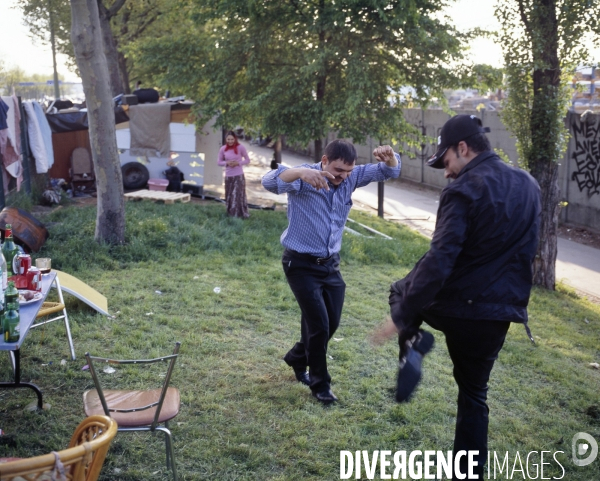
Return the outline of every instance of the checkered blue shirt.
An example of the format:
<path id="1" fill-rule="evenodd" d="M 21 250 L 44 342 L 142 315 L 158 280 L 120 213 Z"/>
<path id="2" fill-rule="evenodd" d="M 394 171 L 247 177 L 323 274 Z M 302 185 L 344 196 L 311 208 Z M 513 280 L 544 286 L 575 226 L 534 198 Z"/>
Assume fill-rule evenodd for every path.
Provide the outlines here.
<path id="1" fill-rule="evenodd" d="M 384 162 L 356 166 L 347 178 L 336 187 L 329 183 L 330 190 L 317 190 L 309 184 L 299 179 L 289 183 L 282 181 L 278 175 L 288 168 L 282 165 L 268 173 L 262 179 L 262 185 L 269 191 L 276 194 L 286 193 L 288 197 L 288 226 L 281 236 L 281 243 L 285 248 L 319 257 L 327 257 L 340 251 L 341 246 L 343 230 L 352 205 L 351 195 L 355 189 L 376 182 L 399 177 L 401 169 L 400 155 L 395 154 L 398 161 L 397 167 L 389 167 Z M 320 162 L 315 164 L 304 164 L 298 167 L 322 170 Z"/>

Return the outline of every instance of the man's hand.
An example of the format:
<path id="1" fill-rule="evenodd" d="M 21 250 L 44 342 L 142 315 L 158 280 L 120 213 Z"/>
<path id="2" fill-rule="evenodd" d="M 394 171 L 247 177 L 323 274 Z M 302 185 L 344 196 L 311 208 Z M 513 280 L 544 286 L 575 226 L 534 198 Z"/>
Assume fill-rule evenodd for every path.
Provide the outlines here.
<path id="1" fill-rule="evenodd" d="M 388 145 L 378 147 L 373 150 L 373 155 L 379 162 L 384 162 L 390 167 L 395 167 L 397 164 L 397 160 L 394 154 L 392 147 Z"/>
<path id="2" fill-rule="evenodd" d="M 303 169 L 303 171 L 301 174 L 300 179 L 314 187 L 317 190 L 324 189 L 328 191 L 330 190 L 326 179 L 335 179 L 335 177 L 330 173 L 326 171 L 322 171 L 311 169 Z"/>
<path id="3" fill-rule="evenodd" d="M 374 331 L 369 338 L 371 344 L 378 346 L 382 344 L 392 337 L 397 336 L 399 332 L 398 329 L 389 315 L 384 322 L 379 326 Z"/>
<path id="4" fill-rule="evenodd" d="M 285 182 L 292 182 L 299 179 L 311 185 L 317 190 L 324 189 L 329 190 L 329 187 L 327 183 L 327 179 L 336 179 L 330 172 L 306 168 L 290 168 L 282 171 L 279 175 L 280 179 Z"/>

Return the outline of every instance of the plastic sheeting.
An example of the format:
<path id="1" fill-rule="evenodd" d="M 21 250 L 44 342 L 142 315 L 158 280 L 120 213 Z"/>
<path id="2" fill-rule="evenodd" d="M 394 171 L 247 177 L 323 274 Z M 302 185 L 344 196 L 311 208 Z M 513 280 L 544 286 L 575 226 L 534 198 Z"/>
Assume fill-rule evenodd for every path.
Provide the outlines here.
<path id="1" fill-rule="evenodd" d="M 53 133 L 58 133 L 75 131 L 88 129 L 88 112 L 83 110 L 70 112 L 60 112 L 53 114 L 46 114 L 46 117 Z M 120 105 L 114 108 L 115 114 L 115 124 L 118 124 L 129 121 L 129 117 Z"/>

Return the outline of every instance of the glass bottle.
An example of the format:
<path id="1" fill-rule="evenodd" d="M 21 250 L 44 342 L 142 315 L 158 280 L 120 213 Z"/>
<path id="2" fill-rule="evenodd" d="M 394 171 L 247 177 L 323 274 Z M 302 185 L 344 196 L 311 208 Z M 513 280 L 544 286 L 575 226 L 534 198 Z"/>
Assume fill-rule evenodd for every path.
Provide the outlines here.
<path id="1" fill-rule="evenodd" d="M 20 318 L 18 308 L 18 304 L 13 303 L 9 303 L 5 311 L 4 318 L 4 342 L 18 342 L 20 338 Z"/>
<path id="2" fill-rule="evenodd" d="M 7 267 L 5 259 L 1 251 L 0 252 L 0 336 L 4 335 L 3 334 L 3 320 L 5 309 L 5 291 L 7 288 L 7 277 L 8 279 L 7 271 Z"/>
<path id="3" fill-rule="evenodd" d="M 19 310 L 19 294 L 17 289 L 16 289 L 14 281 L 9 281 L 8 286 L 5 292 L 5 313 L 7 310 L 7 306 L 10 304 L 16 304 L 16 309 Z"/>
<path id="4" fill-rule="evenodd" d="M 5 235 L 4 242 L 2 246 L 2 254 L 4 255 L 5 261 L 7 265 L 7 276 L 10 277 L 15 274 L 13 270 L 13 260 L 15 256 L 18 252 L 18 248 L 14 242 L 12 232 L 12 224 L 6 224 L 5 229 Z"/>
<path id="5" fill-rule="evenodd" d="M 1 277 L 1 281 L 0 290 L 2 290 L 1 296 L 3 302 L 3 294 L 7 287 L 7 281 L 8 277 L 7 266 L 6 260 L 2 252 L 0 250 L 0 263 Z"/>
<path id="6" fill-rule="evenodd" d="M 4 327 L 4 320 L 5 308 L 4 293 L 2 293 L 2 304 L 0 304 L 0 339 L 3 339 Z"/>

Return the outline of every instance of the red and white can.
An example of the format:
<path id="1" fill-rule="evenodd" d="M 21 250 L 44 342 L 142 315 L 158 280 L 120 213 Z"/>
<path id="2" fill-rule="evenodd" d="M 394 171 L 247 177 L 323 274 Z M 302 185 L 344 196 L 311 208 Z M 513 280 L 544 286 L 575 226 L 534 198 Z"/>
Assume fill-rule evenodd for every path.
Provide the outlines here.
<path id="1" fill-rule="evenodd" d="M 13 259 L 13 271 L 15 275 L 25 275 L 32 266 L 32 262 L 31 258 L 29 254 L 20 253 L 16 255 Z"/>
<path id="2" fill-rule="evenodd" d="M 42 276 L 40 271 L 37 267 L 33 266 L 28 271 L 26 275 L 27 279 L 27 289 L 36 291 L 40 292 L 42 289 Z"/>

